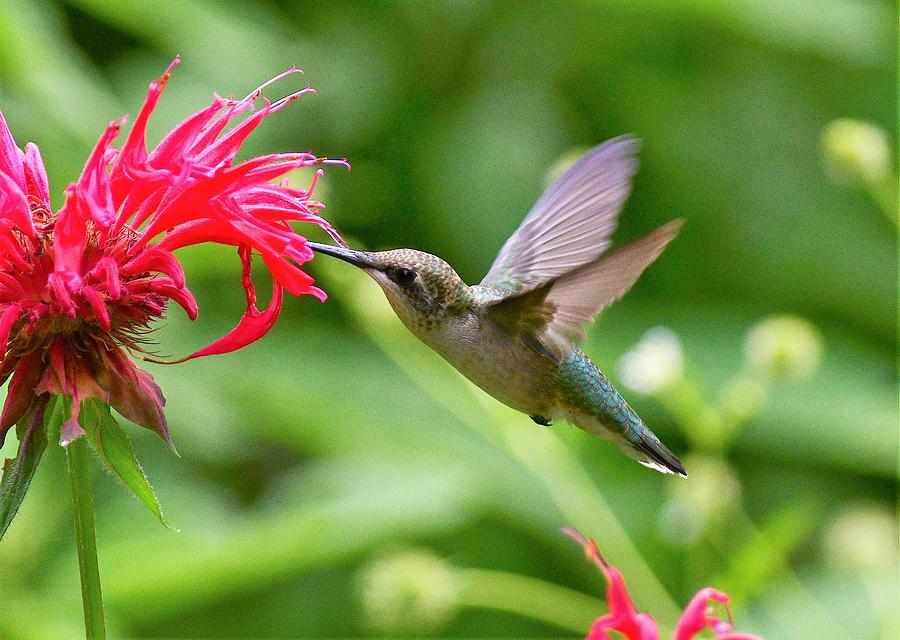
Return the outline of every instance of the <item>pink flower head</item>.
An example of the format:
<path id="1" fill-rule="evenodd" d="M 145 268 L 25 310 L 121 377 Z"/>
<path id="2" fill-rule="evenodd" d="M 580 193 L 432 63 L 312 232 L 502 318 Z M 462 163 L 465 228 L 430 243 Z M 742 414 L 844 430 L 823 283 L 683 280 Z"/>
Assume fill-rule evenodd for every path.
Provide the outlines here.
<path id="1" fill-rule="evenodd" d="M 611 631 L 617 632 L 629 640 L 659 640 L 659 634 L 655 621 L 649 614 L 638 612 L 628 593 L 622 575 L 613 567 L 606 563 L 593 539 L 585 537 L 574 528 L 566 527 L 563 532 L 582 546 L 587 558 L 595 563 L 601 570 L 608 583 L 607 595 L 610 613 L 595 620 L 585 640 L 612 640 Z M 727 612 L 728 595 L 710 588 L 704 588 L 697 593 L 684 611 L 675 628 L 674 640 L 692 640 L 699 632 L 710 629 L 718 640 L 762 640 L 755 635 L 731 633 L 730 613 L 728 622 L 715 617 L 712 610 L 714 603 L 721 603 Z"/>
<path id="2" fill-rule="evenodd" d="M 32 408 L 43 408 L 49 393 L 71 397 L 71 415 L 61 428 L 61 444 L 67 444 L 84 433 L 77 421 L 81 399 L 96 398 L 113 406 L 122 416 L 153 430 L 171 444 L 163 411 L 164 397 L 152 377 L 132 362 L 125 352 L 143 351 L 151 321 L 162 316 L 171 299 L 194 320 L 199 310 L 173 250 L 209 241 L 235 246 L 241 261 L 248 308 L 234 329 L 214 343 L 180 360 L 232 351 L 256 341 L 272 327 L 280 312 L 284 289 L 293 295 L 310 294 L 324 301 L 325 295 L 299 267 L 314 257 L 304 238 L 290 226 L 295 221 L 315 223 L 341 242 L 331 226 L 316 213 L 325 206 L 311 197 L 320 169 L 307 190 L 290 187 L 283 175 L 297 167 L 346 162 L 329 160 L 306 153 L 271 154 L 235 163 L 235 158 L 244 140 L 266 117 L 313 90 L 307 87 L 272 103 L 261 95 L 265 84 L 242 100 L 214 97 L 212 103 L 180 123 L 149 153 L 145 138 L 147 123 L 178 61 L 177 57 L 158 81 L 151 83 L 146 99 L 120 149 L 111 146 L 125 118 L 110 123 L 91 154 L 78 181 L 65 189 L 65 203 L 55 214 L 51 208 L 47 175 L 37 146 L 18 147 L 0 113 L 0 373 L 0 385 L 9 379 L 6 402 L 0 415 L 0 445 L 10 427 Z M 252 253 L 258 254 L 273 277 L 273 292 L 267 308 L 259 311 L 250 271 Z M 298 72 L 293 68 L 270 81 Z M 228 128 L 244 112 L 249 116 Z M 253 111 L 260 97 L 264 104 Z"/>

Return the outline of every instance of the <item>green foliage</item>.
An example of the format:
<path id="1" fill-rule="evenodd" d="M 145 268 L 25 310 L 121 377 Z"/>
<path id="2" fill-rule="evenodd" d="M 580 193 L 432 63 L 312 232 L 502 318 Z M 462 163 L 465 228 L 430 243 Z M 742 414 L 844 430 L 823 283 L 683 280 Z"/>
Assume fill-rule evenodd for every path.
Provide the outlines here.
<path id="1" fill-rule="evenodd" d="M 130 490 L 159 519 L 162 524 L 170 529 L 175 530 L 163 516 L 159 502 L 143 470 L 135 457 L 131 442 L 127 434 L 111 414 L 109 406 L 93 399 L 87 399 L 82 404 L 79 420 L 92 447 L 108 470 Z"/>
<path id="2" fill-rule="evenodd" d="M 33 405 L 17 424 L 16 434 L 19 444 L 16 459 L 7 459 L 4 464 L 2 482 L 0 486 L 0 540 L 4 536 L 24 498 L 47 444 L 47 429 L 44 424 L 53 425 L 57 430 L 63 418 L 59 409 L 59 402 L 54 401 L 47 412 L 47 402 Z"/>

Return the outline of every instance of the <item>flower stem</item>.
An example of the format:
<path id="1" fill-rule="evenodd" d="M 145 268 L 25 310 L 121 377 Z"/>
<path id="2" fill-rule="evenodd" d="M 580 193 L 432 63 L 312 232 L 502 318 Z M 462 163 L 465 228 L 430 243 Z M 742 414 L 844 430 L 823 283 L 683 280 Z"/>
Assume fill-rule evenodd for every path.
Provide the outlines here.
<path id="1" fill-rule="evenodd" d="M 85 438 L 77 438 L 66 447 L 68 466 L 72 487 L 75 527 L 85 624 L 86 638 L 90 640 L 105 640 L 106 634 L 97 553 L 93 509 L 91 462 Z"/>
<path id="2" fill-rule="evenodd" d="M 868 182 L 866 186 L 867 193 L 879 208 L 894 225 L 900 226 L 900 221 L 897 208 L 898 197 L 896 185 L 896 176 L 891 176 L 878 181 Z"/>
<path id="3" fill-rule="evenodd" d="M 498 610 L 523 616 L 565 629 L 574 633 L 584 634 L 594 620 L 606 610 L 606 604 L 601 600 L 564 587 L 533 578 L 501 571 L 480 569 L 462 569 L 463 587 L 460 594 L 460 604 L 470 607 Z"/>

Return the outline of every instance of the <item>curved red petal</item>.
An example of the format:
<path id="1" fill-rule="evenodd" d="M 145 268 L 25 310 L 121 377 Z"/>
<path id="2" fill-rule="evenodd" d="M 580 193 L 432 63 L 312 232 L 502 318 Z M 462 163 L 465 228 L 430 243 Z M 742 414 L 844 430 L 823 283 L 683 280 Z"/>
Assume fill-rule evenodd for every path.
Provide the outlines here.
<path id="1" fill-rule="evenodd" d="M 563 533 L 581 545 L 587 558 L 599 566 L 608 583 L 607 596 L 609 607 L 609 614 L 597 619 L 591 628 L 586 640 L 609 640 L 610 636 L 605 632 L 615 631 L 623 635 L 629 640 L 658 640 L 658 630 L 654 620 L 649 614 L 638 612 L 628 592 L 621 573 L 605 561 L 594 539 L 585 536 L 572 527 L 563 527 Z"/>
<path id="2" fill-rule="evenodd" d="M 25 177 L 21 151 L 17 145 L 1 111 L 0 113 L 0 172 L 7 175 L 18 187 L 22 193 L 26 191 Z"/>
<path id="3" fill-rule="evenodd" d="M 33 238 L 35 233 L 30 208 L 24 190 L 9 176 L 4 172 L 0 170 L 0 220 L 6 220 L 28 236 Z"/>
<path id="4" fill-rule="evenodd" d="M 54 244 L 53 242 L 55 265 L 58 270 L 74 270 L 80 266 L 86 242 L 87 230 L 87 221 L 79 212 L 79 205 L 75 185 L 68 185 L 65 194 L 65 202 L 62 208 L 58 212 L 54 226 Z"/>
<path id="5" fill-rule="evenodd" d="M 176 57 L 159 79 L 153 82 L 149 86 L 145 100 L 120 151 L 120 159 L 116 164 L 113 174 L 114 179 L 120 176 L 116 173 L 126 166 L 143 165 L 147 159 L 146 140 L 146 130 L 149 118 L 156 107 L 172 71 L 175 66 L 180 63 L 180 58 Z"/>
<path id="6" fill-rule="evenodd" d="M 675 628 L 674 640 L 692 640 L 699 632 L 709 629 L 716 633 L 715 638 L 722 640 L 762 640 L 756 636 L 747 634 L 730 634 L 732 627 L 731 623 L 712 616 L 710 612 L 712 603 L 721 603 L 726 609 L 729 598 L 727 594 L 712 588 L 706 587 L 697 592 L 686 607 Z"/>
<path id="7" fill-rule="evenodd" d="M 292 101 L 307 93 L 315 93 L 312 89 L 308 87 L 291 94 L 273 103 L 268 103 L 260 110 L 239 124 L 200 153 L 198 159 L 206 165 L 215 165 L 233 160 L 244 141 L 259 125 L 263 119 L 275 112 Z M 254 96 L 243 102 L 251 102 L 256 98 Z"/>
<path id="8" fill-rule="evenodd" d="M 7 386 L 7 394 L 0 418 L 0 444 L 1 446 L 7 432 L 25 413 L 36 395 L 34 389 L 41 377 L 42 371 L 42 365 L 40 359 L 40 354 L 31 354 L 20 359 L 16 364 L 15 370 Z"/>
<path id="9" fill-rule="evenodd" d="M 119 135 L 121 127 L 125 120 L 124 116 L 109 124 L 87 160 L 83 171 L 76 184 L 75 194 L 78 200 L 79 208 L 69 211 L 70 215 L 81 215 L 85 221 L 91 219 L 102 228 L 108 227 L 113 221 L 115 213 L 110 186 L 110 177 L 107 169 L 110 163 L 110 154 L 117 153 L 110 149 L 111 142 Z"/>
<path id="10" fill-rule="evenodd" d="M 51 207 L 47 173 L 38 147 L 32 143 L 27 143 L 25 149 L 25 164 L 26 190 L 29 195 L 33 196 L 46 207 L 48 213 Z"/>
<path id="11" fill-rule="evenodd" d="M 90 271 L 89 275 L 99 283 L 103 285 L 107 294 L 113 298 L 117 298 L 121 295 L 122 287 L 118 264 L 114 258 L 110 256 L 103 256 Z"/>
<path id="12" fill-rule="evenodd" d="M 193 114 L 179 124 L 168 134 L 164 138 L 149 155 L 149 161 L 154 166 L 174 167 L 190 154 L 191 149 L 210 129 L 212 122 L 223 125 L 227 123 L 227 119 L 223 118 L 221 123 L 213 119 L 227 103 L 223 98 L 215 97 L 210 105 Z"/>
<path id="13" fill-rule="evenodd" d="M 22 273 L 29 273 L 33 271 L 32 265 L 25 260 L 26 255 L 24 249 L 12 230 L 5 221 L 0 221 L 0 259 L 4 260 L 7 264 Z"/>
<path id="14" fill-rule="evenodd" d="M 5 308 L 0 316 L 0 362 L 4 361 L 7 350 L 7 345 L 11 330 L 14 324 L 18 321 L 21 316 L 23 311 L 20 305 L 16 304 L 11 304 Z"/>
<path id="15" fill-rule="evenodd" d="M 9 302 L 20 301 L 26 296 L 21 282 L 12 275 L 8 273 L 0 272 L 0 302 Z"/>
<path id="16" fill-rule="evenodd" d="M 72 297 L 71 292 L 77 284 L 78 278 L 77 274 L 70 272 L 54 272 L 48 276 L 46 290 L 49 296 L 52 307 L 71 318 L 75 317 L 77 313 L 77 306 Z"/>
<path id="17" fill-rule="evenodd" d="M 169 276 L 177 287 L 181 288 L 185 287 L 185 275 L 180 263 L 173 254 L 157 245 L 152 245 L 136 255 L 122 267 L 122 273 L 126 275 L 137 275 L 147 272 L 157 272 Z"/>
<path id="18" fill-rule="evenodd" d="M 261 312 L 254 306 L 249 307 L 240 320 L 237 326 L 224 336 L 208 346 L 182 358 L 172 361 L 159 361 L 151 359 L 151 361 L 172 364 L 184 362 L 196 358 L 227 353 L 247 346 L 264 336 L 274 325 L 280 313 L 283 301 L 283 288 L 274 281 L 272 297 L 266 309 Z"/>
<path id="19" fill-rule="evenodd" d="M 652 617 L 643 613 L 638 613 L 627 616 L 609 614 L 598 619 L 593 623 L 585 640 L 613 640 L 613 636 L 609 635 L 608 631 L 617 631 L 615 638 L 623 637 L 627 640 L 659 640 L 658 630 Z"/>
<path id="20" fill-rule="evenodd" d="M 160 277 L 133 281 L 126 285 L 126 289 L 130 295 L 149 292 L 157 293 L 178 303 L 185 311 L 190 319 L 194 320 L 198 317 L 199 311 L 196 301 L 189 289 L 177 286 L 173 280 L 167 277 Z"/>
<path id="21" fill-rule="evenodd" d="M 83 287 L 80 292 L 93 311 L 96 319 L 101 328 L 105 331 L 111 330 L 111 322 L 108 310 L 102 297 L 96 289 L 92 287 Z"/>
<path id="22" fill-rule="evenodd" d="M 315 280 L 306 273 L 291 263 L 283 259 L 270 257 L 262 253 L 262 258 L 264 263 L 271 273 L 274 279 L 290 293 L 294 295 L 312 294 L 324 302 L 324 294 L 319 290 L 311 285 Z"/>

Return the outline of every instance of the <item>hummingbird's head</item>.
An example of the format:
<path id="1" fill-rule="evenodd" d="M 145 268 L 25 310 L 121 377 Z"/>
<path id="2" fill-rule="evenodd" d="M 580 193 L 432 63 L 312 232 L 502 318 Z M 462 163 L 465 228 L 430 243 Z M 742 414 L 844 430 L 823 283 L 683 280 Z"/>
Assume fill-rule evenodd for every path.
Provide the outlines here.
<path id="1" fill-rule="evenodd" d="M 382 287 L 390 304 L 405 325 L 416 334 L 426 333 L 436 328 L 443 319 L 462 313 L 471 304 L 471 295 L 467 286 L 448 263 L 435 255 L 411 249 L 399 249 L 377 252 L 368 252 L 310 242 L 309 246 L 317 252 L 333 256 L 362 268 Z"/>

